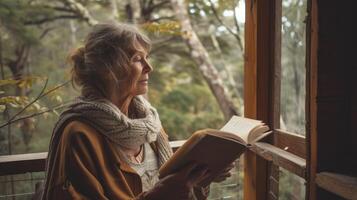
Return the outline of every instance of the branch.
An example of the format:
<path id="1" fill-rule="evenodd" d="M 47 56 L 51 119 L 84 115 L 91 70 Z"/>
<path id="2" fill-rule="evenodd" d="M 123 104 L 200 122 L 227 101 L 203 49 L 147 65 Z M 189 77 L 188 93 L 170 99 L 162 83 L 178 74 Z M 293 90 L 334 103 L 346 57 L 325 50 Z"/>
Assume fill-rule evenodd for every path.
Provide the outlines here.
<path id="1" fill-rule="evenodd" d="M 45 23 L 54 21 L 60 19 L 77 19 L 81 17 L 77 15 L 58 15 L 60 16 L 49 17 L 51 18 L 46 18 L 38 20 L 26 21 L 25 20 L 24 25 L 37 25 Z"/>
<path id="2" fill-rule="evenodd" d="M 220 24 L 226 28 L 229 32 L 230 33 L 237 39 L 239 47 L 243 52 L 243 48 L 240 36 L 237 34 L 233 32 L 233 30 L 226 25 L 225 24 L 221 19 L 218 14 L 215 8 L 214 9 L 214 5 L 212 1 L 213 0 L 208 0 L 210 4 L 211 10 L 213 11 L 214 15 Z"/>
<path id="3" fill-rule="evenodd" d="M 157 51 L 163 47 L 164 47 L 172 40 L 176 38 L 174 37 L 171 37 L 163 39 L 156 41 L 151 42 L 153 43 L 153 47 L 150 51 L 151 54 L 155 54 Z"/>
<path id="4" fill-rule="evenodd" d="M 156 9 L 164 5 L 169 3 L 169 1 L 167 0 L 165 1 L 163 1 L 159 3 L 155 4 L 154 5 L 151 1 L 151 5 L 150 3 L 151 6 L 147 8 L 147 11 L 151 13 L 152 12 Z"/>
<path id="5" fill-rule="evenodd" d="M 44 92 L 46 88 L 48 83 L 48 79 L 46 79 L 45 85 L 43 87 L 41 91 L 37 97 L 32 101 L 29 103 L 23 108 L 9 119 L 8 121 L 11 121 L 19 115 L 24 111 L 30 106 L 36 102 L 42 95 Z"/>
<path id="6" fill-rule="evenodd" d="M 89 12 L 87 8 L 86 8 L 80 3 L 76 2 L 76 0 L 62 0 L 65 4 L 69 6 L 69 8 L 79 15 L 80 16 L 91 26 L 92 26 L 98 23 L 98 21 L 93 18 Z"/>
<path id="7" fill-rule="evenodd" d="M 235 6 L 233 10 L 234 18 L 234 23 L 236 27 L 238 38 L 236 38 L 238 41 L 239 45 L 241 49 L 242 51 L 243 49 L 243 47 L 241 39 L 239 35 L 240 33 L 240 29 L 239 24 L 237 18 L 237 13 L 235 8 L 236 8 Z M 239 2 L 239 0 L 238 0 L 237 5 Z"/>
<path id="8" fill-rule="evenodd" d="M 40 36 L 40 39 L 44 38 L 44 36 L 48 34 L 51 30 L 56 29 L 53 27 L 51 28 L 46 28 L 42 33 Z"/>
<path id="9" fill-rule="evenodd" d="M 68 8 L 57 6 L 47 5 L 42 6 L 45 8 L 52 9 L 58 11 L 71 13 L 75 13 L 74 10 Z"/>
<path id="10" fill-rule="evenodd" d="M 71 81 L 67 81 L 51 89 L 46 92 L 44 92 L 46 87 L 47 87 L 48 80 L 47 78 L 45 84 L 43 88 L 39 94 L 34 100 L 29 103 L 22 109 L 9 119 L 8 122 L 0 126 L 0 128 L 1 128 L 9 124 L 13 123 L 13 121 L 19 121 L 16 119 L 14 119 L 30 106 L 43 97 L 64 86 L 70 82 Z"/>
<path id="11" fill-rule="evenodd" d="M 25 119 L 34 117 L 48 112 L 54 111 L 56 110 L 64 107 L 68 105 L 66 104 L 60 104 L 56 106 L 40 112 L 31 114 L 15 119 L 11 121 L 9 121 L 1 125 L 0 124 L 0 129 L 11 124 Z"/>

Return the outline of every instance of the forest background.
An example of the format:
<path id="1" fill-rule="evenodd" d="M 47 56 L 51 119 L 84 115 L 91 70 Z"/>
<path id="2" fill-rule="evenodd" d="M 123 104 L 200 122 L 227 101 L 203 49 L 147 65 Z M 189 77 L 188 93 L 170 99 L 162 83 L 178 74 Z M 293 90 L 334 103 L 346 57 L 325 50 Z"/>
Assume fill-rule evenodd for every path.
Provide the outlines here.
<path id="1" fill-rule="evenodd" d="M 245 0 L 59 0 L 0 0 L 0 66 L 1 70 L 0 85 L 0 155 L 17 154 L 47 151 L 52 129 L 64 105 L 79 95 L 79 91 L 74 89 L 70 82 L 70 65 L 67 61 L 68 55 L 76 48 L 81 46 L 86 35 L 94 24 L 111 21 L 134 24 L 151 38 L 153 46 L 150 55 L 150 61 L 154 69 L 150 76 L 148 99 L 158 110 L 163 125 L 171 140 L 185 139 L 198 129 L 207 128 L 220 128 L 231 115 L 243 113 L 244 18 Z M 283 0 L 282 35 L 282 60 L 281 127 L 290 131 L 305 134 L 305 30 L 306 0 Z M 237 168 L 232 178 L 221 184 L 214 185 L 209 199 L 242 199 L 242 172 Z M 303 181 L 282 170 L 281 175 L 280 199 L 302 199 L 304 192 Z M 24 193 L 33 190 L 33 184 L 14 182 L 14 177 L 0 177 L 0 195 L 9 195 L 13 193 Z"/>

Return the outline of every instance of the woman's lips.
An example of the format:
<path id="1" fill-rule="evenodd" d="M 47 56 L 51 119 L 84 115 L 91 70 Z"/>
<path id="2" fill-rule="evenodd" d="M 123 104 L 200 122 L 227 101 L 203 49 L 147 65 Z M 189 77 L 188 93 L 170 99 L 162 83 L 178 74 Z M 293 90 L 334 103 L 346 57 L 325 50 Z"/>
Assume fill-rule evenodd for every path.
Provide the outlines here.
<path id="1" fill-rule="evenodd" d="M 146 80 L 140 80 L 139 83 L 144 84 L 148 84 L 148 79 L 144 79 Z"/>

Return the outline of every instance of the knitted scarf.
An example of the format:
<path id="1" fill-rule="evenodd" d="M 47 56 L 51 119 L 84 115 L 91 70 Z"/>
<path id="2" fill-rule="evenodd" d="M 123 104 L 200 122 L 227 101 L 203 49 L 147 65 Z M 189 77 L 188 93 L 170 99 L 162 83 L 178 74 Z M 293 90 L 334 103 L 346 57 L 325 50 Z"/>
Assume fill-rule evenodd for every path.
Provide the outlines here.
<path id="1" fill-rule="evenodd" d="M 51 167 L 55 161 L 54 156 L 63 130 L 68 122 L 78 119 L 84 121 L 117 145 L 127 148 L 137 147 L 147 142 L 150 143 L 155 142 L 157 149 L 158 158 L 160 166 L 169 159 L 172 154 L 172 151 L 166 138 L 161 132 L 162 126 L 156 109 L 150 105 L 150 103 L 141 96 L 136 96 L 132 101 L 136 114 L 139 118 L 132 119 L 123 114 L 115 105 L 108 100 L 104 99 L 98 99 L 92 100 L 81 97 L 77 98 L 61 115 L 53 131 L 46 166 L 46 170 L 45 189 L 47 186 L 47 178 L 52 176 L 52 172 Z"/>

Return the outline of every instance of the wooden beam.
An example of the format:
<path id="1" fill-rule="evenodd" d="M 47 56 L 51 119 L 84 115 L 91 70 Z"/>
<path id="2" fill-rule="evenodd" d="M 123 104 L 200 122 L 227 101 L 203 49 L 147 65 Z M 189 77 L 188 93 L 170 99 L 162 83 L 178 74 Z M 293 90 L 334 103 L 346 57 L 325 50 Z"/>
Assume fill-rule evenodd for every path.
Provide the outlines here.
<path id="1" fill-rule="evenodd" d="M 39 153 L 34 153 L 22 154 L 10 155 L 0 156 L 0 176 L 6 175 L 21 174 L 31 172 L 36 172 L 45 171 L 45 168 L 47 156 L 47 152 L 43 152 Z M 178 140 L 176 141 L 171 141 L 169 142 L 172 149 L 175 151 L 187 140 Z"/>
<path id="2" fill-rule="evenodd" d="M 179 140 L 175 141 L 170 141 L 169 144 L 170 142 L 170 146 L 174 152 L 186 142 L 186 140 Z"/>
<path id="3" fill-rule="evenodd" d="M 45 165 L 47 156 L 47 152 L 44 152 L 40 153 L 22 154 L 12 155 L 0 156 L 0 176 L 4 175 L 19 174 L 30 172 L 37 172 L 44 171 L 45 169 Z"/>
<path id="4" fill-rule="evenodd" d="M 259 142 L 253 145 L 251 149 L 252 150 L 258 155 L 269 161 L 273 162 L 274 164 L 287 170 L 305 179 L 306 177 L 306 163 L 305 159 L 283 150 L 277 147 L 267 143 Z"/>
<path id="5" fill-rule="evenodd" d="M 282 149 L 300 157 L 304 159 L 306 159 L 306 141 L 304 136 L 293 133 L 291 133 L 287 131 L 279 129 L 275 129 L 277 130 L 274 130 L 274 141 L 275 141 L 274 145 Z"/>
<path id="6" fill-rule="evenodd" d="M 256 27 L 257 19 L 257 2 L 253 0 L 246 0 L 245 45 L 245 53 L 244 76 L 244 113 L 245 117 L 256 118 L 260 117 L 257 112 L 259 111 L 258 104 L 258 84 L 257 65 L 257 25 Z M 259 157 L 253 152 L 247 151 L 244 156 L 244 200 L 252 200 L 267 199 L 267 188 L 268 182 L 266 174 L 268 162 Z M 268 102 L 267 96 L 265 99 Z M 267 117 L 264 117 L 266 122 Z"/>
<path id="7" fill-rule="evenodd" d="M 261 120 L 268 124 L 272 129 L 279 128 L 280 88 L 280 52 L 281 50 L 280 39 L 281 24 L 279 24 L 281 19 L 281 0 L 262 1 L 246 0 L 245 45 L 244 82 L 244 93 L 245 117 L 247 117 Z M 274 199 L 278 196 L 277 183 L 279 179 L 277 171 L 278 167 L 272 165 L 272 162 L 267 161 L 253 152 L 247 152 L 244 157 L 245 162 L 244 173 L 244 199 L 248 200 L 269 199 Z M 270 138 L 270 142 L 273 143 L 273 138 Z"/>
<path id="8" fill-rule="evenodd" d="M 315 180 L 318 186 L 324 189 L 340 196 L 344 198 L 353 200 L 357 200 L 357 177 L 352 177 L 340 174 L 333 173 L 327 172 L 321 172 L 316 175 L 316 180 Z"/>
<path id="9" fill-rule="evenodd" d="M 316 200 L 316 188 L 315 181 L 317 161 L 317 107 L 316 103 L 317 91 L 317 70 L 318 62 L 317 64 L 318 46 L 318 17 L 317 0 L 309 0 L 307 5 L 308 21 L 307 19 L 306 38 L 307 42 L 306 49 L 306 75 L 307 79 L 306 84 L 306 124 L 306 150 L 307 155 L 306 160 L 308 168 L 307 169 L 307 175 L 306 180 L 307 184 L 306 191 L 306 200 Z"/>

